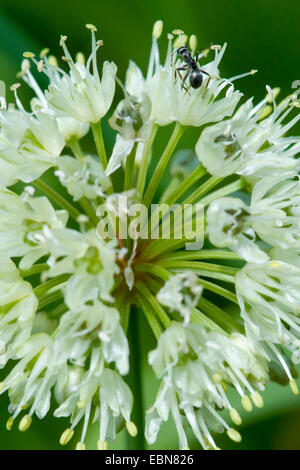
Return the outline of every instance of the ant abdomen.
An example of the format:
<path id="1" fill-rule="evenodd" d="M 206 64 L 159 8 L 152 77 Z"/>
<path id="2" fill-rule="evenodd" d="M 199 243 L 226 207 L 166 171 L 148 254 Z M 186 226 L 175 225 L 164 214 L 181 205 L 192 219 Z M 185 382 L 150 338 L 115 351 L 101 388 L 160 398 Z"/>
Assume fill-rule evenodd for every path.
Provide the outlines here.
<path id="1" fill-rule="evenodd" d="M 190 74 L 190 83 L 191 87 L 196 89 L 200 87 L 202 83 L 203 79 L 203 77 L 200 71 L 198 70 L 193 70 Z"/>

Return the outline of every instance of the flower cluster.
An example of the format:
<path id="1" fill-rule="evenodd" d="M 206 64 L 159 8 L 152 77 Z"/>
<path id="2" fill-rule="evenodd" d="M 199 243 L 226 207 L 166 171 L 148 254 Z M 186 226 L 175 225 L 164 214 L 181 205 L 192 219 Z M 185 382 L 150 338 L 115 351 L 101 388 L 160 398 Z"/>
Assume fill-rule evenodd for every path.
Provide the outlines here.
<path id="1" fill-rule="evenodd" d="M 11 85 L 16 103 L 7 103 L 5 95 L 0 97 L 0 365 L 3 370 L 0 392 L 8 392 L 10 398 L 8 431 L 20 414 L 19 429 L 24 432 L 31 424 L 34 415 L 41 419 L 48 413 L 51 403 L 56 403 L 55 417 L 69 417 L 70 425 L 60 436 L 61 446 L 69 442 L 80 422 L 82 431 L 76 448 L 83 451 L 90 422 L 99 422 L 98 449 L 106 449 L 124 427 L 141 448 L 144 434 L 149 444 L 154 444 L 162 423 L 172 418 L 177 432 L 180 448 L 188 449 L 187 429 L 191 430 L 203 449 L 218 449 L 213 433 L 226 431 L 230 439 L 239 443 L 241 435 L 229 422 L 238 427 L 242 421 L 239 411 L 232 406 L 232 393 L 237 393 L 245 410 L 263 406 L 262 392 L 270 379 L 290 384 L 293 393 L 298 393 L 293 364 L 300 361 L 300 196 L 299 165 L 300 138 L 286 134 L 299 119 L 297 96 L 292 95 L 277 104 L 278 89 L 267 88 L 266 97 L 256 105 L 251 98 L 239 105 L 243 94 L 234 88 L 234 81 L 257 71 L 229 78 L 222 77 L 219 67 L 227 46 L 214 45 L 196 56 L 197 39 L 178 30 L 169 35 L 166 59 L 161 63 L 158 41 L 163 31 L 162 21 L 154 24 L 149 66 L 146 74 L 133 62 L 129 63 L 124 83 L 117 77 L 117 65 L 106 60 L 99 75 L 97 52 L 104 44 L 96 38 L 97 28 L 91 24 L 86 25 L 92 35 L 92 51 L 87 60 L 79 52 L 74 60 L 67 49 L 67 36 L 61 36 L 63 67 L 45 48 L 38 57 L 26 51 L 18 77 L 31 88 L 33 95 L 27 110 L 19 98 L 20 83 Z M 144 410 L 135 408 L 141 385 L 134 386 L 135 373 L 129 367 L 129 357 L 134 368 L 139 367 L 140 358 L 136 356 L 138 339 L 133 337 L 145 325 L 153 334 L 154 348 L 147 357 L 157 381 L 158 391 L 154 402 L 146 414 L 145 430 L 141 429 Z M 155 220 L 157 235 L 168 214 L 186 205 L 192 205 L 190 216 L 185 222 L 189 232 L 205 230 L 203 248 L 188 249 L 187 236 L 179 237 L 175 218 L 169 239 L 147 236 L 147 222 Z M 133 220 L 132 206 L 138 204 L 148 210 L 153 202 L 161 202 L 163 207 L 140 215 L 130 238 L 127 232 L 129 223 Z M 203 81 L 200 87 L 193 86 L 184 57 L 176 52 L 183 45 Z M 172 126 L 172 133 L 160 158 L 153 145 L 161 126 Z M 115 143 L 108 155 L 102 132 L 101 120 L 109 114 L 108 121 L 115 135 Z M 190 149 L 175 150 L 184 132 L 191 126 L 198 135 Z M 100 205 L 107 224 L 115 223 L 115 237 L 99 228 Z M 81 139 L 89 134 L 94 137 L 95 153 L 86 152 Z M 49 79 L 47 88 L 42 90 L 35 77 L 36 71 Z M 116 82 L 124 95 L 117 105 L 114 101 Z M 170 184 L 161 192 L 161 178 L 170 175 Z M 158 162 L 153 173 L 149 171 L 152 155 Z M 197 224 L 199 203 L 202 208 L 202 224 Z M 117 170 L 122 178 L 111 177 Z"/>

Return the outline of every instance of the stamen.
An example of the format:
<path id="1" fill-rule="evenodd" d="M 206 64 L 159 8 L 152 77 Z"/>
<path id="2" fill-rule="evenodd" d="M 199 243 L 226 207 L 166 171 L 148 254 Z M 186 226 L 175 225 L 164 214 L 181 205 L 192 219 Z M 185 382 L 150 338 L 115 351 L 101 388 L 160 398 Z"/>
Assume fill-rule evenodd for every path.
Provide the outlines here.
<path id="1" fill-rule="evenodd" d="M 85 24 L 86 28 L 93 32 L 97 32 L 97 28 L 92 24 L 86 24 L 86 26 Z"/>
<path id="2" fill-rule="evenodd" d="M 152 33 L 152 37 L 154 38 L 159 39 L 162 33 L 163 29 L 163 21 L 161 20 L 157 20 L 154 24 Z"/>
<path id="3" fill-rule="evenodd" d="M 246 395 L 241 399 L 241 401 L 242 405 L 245 410 L 245 411 L 250 412 L 251 412 L 253 408 L 250 398 Z"/>
<path id="4" fill-rule="evenodd" d="M 49 54 L 50 50 L 49 48 L 43 48 L 40 53 L 40 58 L 42 59 Z"/>
<path id="5" fill-rule="evenodd" d="M 76 447 L 75 449 L 78 450 L 86 450 L 86 445 L 82 442 L 77 442 Z"/>
<path id="6" fill-rule="evenodd" d="M 126 426 L 128 433 L 131 435 L 129 436 L 135 437 L 137 435 L 138 431 L 136 426 L 134 422 L 130 421 L 128 421 L 126 422 Z"/>
<path id="7" fill-rule="evenodd" d="M 30 415 L 27 415 L 23 416 L 20 422 L 18 427 L 19 429 L 19 431 L 23 432 L 27 430 L 30 426 L 32 422 L 32 417 Z"/>
<path id="8" fill-rule="evenodd" d="M 98 440 L 97 445 L 97 449 L 100 450 L 107 450 L 108 446 L 107 442 L 105 441 Z"/>
<path id="9" fill-rule="evenodd" d="M 62 446 L 66 445 L 72 438 L 74 434 L 74 430 L 67 428 L 62 434 L 59 441 Z"/>
<path id="10" fill-rule="evenodd" d="M 24 52 L 23 55 L 23 57 L 28 58 L 34 58 L 35 56 L 35 54 L 31 52 Z"/>
<path id="11" fill-rule="evenodd" d="M 38 72 L 42 72 L 43 70 L 44 63 L 43 60 L 40 60 L 38 63 L 37 68 Z"/>
<path id="12" fill-rule="evenodd" d="M 48 64 L 52 66 L 56 67 L 58 66 L 58 62 L 56 57 L 54 55 L 50 55 L 48 58 Z"/>
<path id="13" fill-rule="evenodd" d="M 76 56 L 75 57 L 75 62 L 77 62 L 79 64 L 85 64 L 85 58 L 83 53 L 81 52 L 77 52 Z"/>
<path id="14" fill-rule="evenodd" d="M 190 36 L 189 43 L 190 48 L 194 54 L 195 50 L 196 51 L 198 43 L 197 36 L 193 34 L 193 35 Z"/>
<path id="15" fill-rule="evenodd" d="M 264 402 L 262 396 L 258 393 L 260 392 L 255 391 L 252 395 L 251 393 L 251 398 L 254 404 L 257 408 L 262 408 L 264 406 Z"/>
<path id="16" fill-rule="evenodd" d="M 293 379 L 289 381 L 289 384 L 292 391 L 295 395 L 298 395 L 299 393 L 298 387 L 296 381 Z"/>
<path id="17" fill-rule="evenodd" d="M 6 428 L 9 432 L 12 428 L 13 424 L 14 421 L 12 416 L 10 416 L 7 421 L 6 426 Z"/>
<path id="18" fill-rule="evenodd" d="M 230 412 L 229 412 L 231 419 L 232 420 L 234 424 L 239 425 L 242 423 L 242 420 L 238 412 L 235 408 L 231 408 Z"/>
<path id="19" fill-rule="evenodd" d="M 227 432 L 228 437 L 235 442 L 241 442 L 242 438 L 239 432 L 233 428 L 230 428 Z"/>

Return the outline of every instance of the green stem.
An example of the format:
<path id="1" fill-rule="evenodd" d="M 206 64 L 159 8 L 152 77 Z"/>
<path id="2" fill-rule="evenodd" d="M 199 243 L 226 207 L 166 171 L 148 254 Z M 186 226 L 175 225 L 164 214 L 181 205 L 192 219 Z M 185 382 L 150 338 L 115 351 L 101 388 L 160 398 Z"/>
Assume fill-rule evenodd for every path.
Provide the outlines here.
<path id="1" fill-rule="evenodd" d="M 144 296 L 155 311 L 159 319 L 165 328 L 167 328 L 171 323 L 171 321 L 166 313 L 151 292 L 146 286 L 145 284 L 139 281 L 138 280 L 135 284 L 136 289 L 140 292 L 140 294 Z"/>
<path id="2" fill-rule="evenodd" d="M 209 318 L 198 309 L 194 307 L 191 311 L 191 320 L 192 322 L 200 325 L 211 330 L 220 332 L 220 333 L 224 334 L 225 332 L 219 325 Z"/>
<path id="3" fill-rule="evenodd" d="M 161 326 L 157 320 L 152 308 L 148 302 L 143 296 L 138 293 L 136 293 L 136 297 L 138 305 L 139 305 L 143 312 L 154 335 L 156 339 L 157 340 L 158 340 L 163 331 L 162 327 Z"/>
<path id="4" fill-rule="evenodd" d="M 34 288 L 34 292 L 37 297 L 41 298 L 48 290 L 61 284 L 65 282 L 70 278 L 71 274 L 67 273 L 64 273 L 53 278 Z"/>
<path id="5" fill-rule="evenodd" d="M 199 201 L 199 199 L 203 196 L 209 191 L 223 180 L 223 178 L 219 178 L 212 176 L 202 185 L 197 189 L 182 202 L 182 205 L 187 204 L 193 204 Z"/>
<path id="6" fill-rule="evenodd" d="M 127 191 L 133 187 L 134 174 L 135 162 L 135 157 L 137 145 L 135 144 L 131 152 L 127 157 L 126 162 L 125 172 L 124 187 L 124 191 Z"/>
<path id="7" fill-rule="evenodd" d="M 164 259 L 173 260 L 188 260 L 209 259 L 215 259 L 238 260 L 244 260 L 239 256 L 235 252 L 215 249 L 212 250 L 188 251 L 183 251 L 172 253 L 168 253 L 164 255 Z"/>
<path id="8" fill-rule="evenodd" d="M 165 282 L 170 276 L 170 272 L 168 271 L 164 268 L 155 264 L 147 263 L 140 263 L 135 266 L 134 271 L 137 272 L 145 272 L 153 275 L 164 280 Z"/>
<path id="9" fill-rule="evenodd" d="M 162 176 L 165 170 L 174 151 L 176 146 L 182 135 L 185 129 L 185 128 L 180 125 L 180 123 L 176 123 L 176 124 L 170 139 L 153 174 L 148 187 L 146 191 L 145 196 L 143 202 L 148 208 L 155 194 L 159 184 Z"/>
<path id="10" fill-rule="evenodd" d="M 90 202 L 86 197 L 82 197 L 79 201 L 79 203 L 90 220 L 94 226 L 97 226 L 99 220 L 93 207 Z"/>
<path id="11" fill-rule="evenodd" d="M 77 209 L 62 196 L 57 192 L 51 188 L 48 184 L 43 181 L 39 179 L 37 179 L 32 183 L 34 186 L 45 194 L 51 199 L 60 207 L 68 211 L 71 217 L 76 221 L 81 214 L 79 210 Z"/>
<path id="12" fill-rule="evenodd" d="M 47 294 L 43 296 L 39 299 L 39 309 L 41 309 L 50 304 L 54 302 L 63 298 L 64 297 L 64 293 L 60 290 L 58 290 L 50 294 Z"/>
<path id="13" fill-rule="evenodd" d="M 169 205 L 171 206 L 172 205 L 177 201 L 201 178 L 206 174 L 206 169 L 200 165 L 191 173 L 190 174 L 177 188 L 175 192 L 168 197 L 164 202 Z"/>
<path id="14" fill-rule="evenodd" d="M 146 141 L 139 169 L 137 183 L 137 193 L 140 197 L 141 200 L 143 197 L 144 190 L 146 181 L 147 172 L 151 155 L 151 151 L 153 142 L 155 138 L 158 128 L 157 124 L 153 124 L 152 130 L 149 139 Z"/>
<path id="15" fill-rule="evenodd" d="M 219 295 L 229 300 L 234 303 L 238 304 L 238 301 L 236 295 L 230 291 L 218 285 L 200 278 L 198 282 L 206 289 Z"/>
<path id="16" fill-rule="evenodd" d="M 144 429 L 144 405 L 142 383 L 142 365 L 140 341 L 139 339 L 141 332 L 139 326 L 140 321 L 139 317 L 140 313 L 135 308 L 130 317 L 130 321 L 128 333 L 128 337 L 130 350 L 130 373 L 128 379 L 128 384 L 133 393 L 134 399 L 134 403 L 132 415 L 132 420 L 136 425 L 139 433 L 134 438 L 128 435 L 128 439 L 127 440 L 128 446 L 127 450 L 145 450 Z"/>
<path id="17" fill-rule="evenodd" d="M 208 205 L 209 204 L 215 200 L 233 193 L 241 189 L 243 189 L 244 185 L 243 179 L 239 178 L 239 179 L 230 184 L 227 185 L 199 200 L 198 202 L 200 202 L 204 205 Z"/>
<path id="18" fill-rule="evenodd" d="M 84 155 L 80 144 L 78 138 L 74 137 L 72 137 L 67 143 L 67 145 L 72 151 L 75 157 L 78 158 L 78 159 L 83 157 Z"/>
<path id="19" fill-rule="evenodd" d="M 26 270 L 20 270 L 20 273 L 23 278 L 29 277 L 29 276 L 37 274 L 49 269 L 49 265 L 45 263 L 40 263 L 42 264 L 37 264 Z"/>
<path id="20" fill-rule="evenodd" d="M 99 158 L 104 170 L 106 169 L 107 165 L 107 158 L 103 137 L 102 128 L 101 124 L 101 120 L 97 123 L 92 123 L 91 126 L 95 143 L 97 151 Z"/>
<path id="21" fill-rule="evenodd" d="M 200 307 L 205 313 L 207 315 L 222 328 L 229 333 L 233 331 L 237 331 L 243 334 L 243 329 L 241 324 L 240 324 L 228 314 L 213 303 L 203 297 L 202 296 L 198 302 L 198 307 Z"/>
<path id="22" fill-rule="evenodd" d="M 200 262 L 197 261 L 164 259 L 158 262 L 159 265 L 170 269 L 189 269 L 199 271 L 199 272 L 204 270 L 207 271 L 229 275 L 231 279 L 239 270 L 238 268 L 231 267 L 212 263 Z"/>

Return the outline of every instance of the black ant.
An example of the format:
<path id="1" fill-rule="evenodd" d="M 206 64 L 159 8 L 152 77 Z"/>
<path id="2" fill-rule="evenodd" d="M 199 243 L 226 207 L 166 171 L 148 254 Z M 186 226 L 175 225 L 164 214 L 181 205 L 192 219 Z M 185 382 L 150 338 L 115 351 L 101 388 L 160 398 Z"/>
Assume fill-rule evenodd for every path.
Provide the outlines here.
<path id="1" fill-rule="evenodd" d="M 182 46 L 175 50 L 172 55 L 176 53 L 179 57 L 185 64 L 175 69 L 175 81 L 176 83 L 177 73 L 180 77 L 181 81 L 181 85 L 189 94 L 189 92 L 185 84 L 186 79 L 189 77 L 191 87 L 195 89 L 199 88 L 203 81 L 203 73 L 209 77 L 207 81 L 205 89 L 207 89 L 209 83 L 211 78 L 210 74 L 202 69 L 200 69 L 198 65 L 198 61 L 199 53 L 197 53 L 196 58 L 193 58 L 189 50 L 186 46 Z M 180 71 L 186 71 L 186 72 L 183 78 Z"/>

